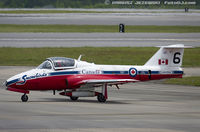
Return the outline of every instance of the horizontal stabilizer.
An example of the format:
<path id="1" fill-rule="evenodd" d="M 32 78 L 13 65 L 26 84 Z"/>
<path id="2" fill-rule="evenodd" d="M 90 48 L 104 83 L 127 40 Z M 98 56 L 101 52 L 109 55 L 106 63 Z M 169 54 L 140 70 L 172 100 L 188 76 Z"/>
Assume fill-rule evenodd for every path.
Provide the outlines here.
<path id="1" fill-rule="evenodd" d="M 191 46 L 185 46 L 182 44 L 175 44 L 175 45 L 161 46 L 157 46 L 155 47 L 166 48 L 170 48 L 168 49 L 172 48 L 174 49 L 177 48 L 194 48 Z"/>

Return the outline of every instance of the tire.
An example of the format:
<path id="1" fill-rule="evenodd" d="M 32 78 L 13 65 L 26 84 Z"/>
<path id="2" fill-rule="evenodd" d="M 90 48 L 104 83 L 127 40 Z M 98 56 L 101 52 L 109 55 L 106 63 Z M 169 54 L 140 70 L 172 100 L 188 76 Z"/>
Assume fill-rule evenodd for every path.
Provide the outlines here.
<path id="1" fill-rule="evenodd" d="M 21 96 L 22 103 L 23 102 L 27 102 L 28 100 L 28 96 L 25 94 Z"/>
<path id="2" fill-rule="evenodd" d="M 71 97 L 69 98 L 73 101 L 79 100 L 78 99 L 78 97 L 69 96 Z"/>
<path id="3" fill-rule="evenodd" d="M 105 95 L 104 97 L 102 93 L 99 93 L 97 97 L 98 101 L 101 102 L 106 102 L 106 100 Z"/>

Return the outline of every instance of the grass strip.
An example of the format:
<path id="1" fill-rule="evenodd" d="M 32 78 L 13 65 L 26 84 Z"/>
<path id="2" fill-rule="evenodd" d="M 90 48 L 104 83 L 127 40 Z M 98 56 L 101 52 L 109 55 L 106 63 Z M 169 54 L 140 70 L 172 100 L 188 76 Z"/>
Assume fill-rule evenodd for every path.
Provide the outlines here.
<path id="1" fill-rule="evenodd" d="M 34 66 L 38 65 L 47 58 L 50 57 L 56 56 L 60 56 L 72 58 L 77 58 L 80 54 L 84 55 L 81 59 L 89 62 L 93 62 L 97 64 L 126 65 L 142 65 L 159 49 L 155 47 L 100 47 L 87 47 L 65 48 L 9 48 L 3 47 L 5 48 L 0 48 L 0 65 L 8 65 L 29 66 Z M 195 48 L 193 49 L 185 49 L 183 62 L 183 66 L 186 67 L 200 67 L 200 48 Z"/>
<path id="2" fill-rule="evenodd" d="M 170 84 L 183 85 L 198 86 L 200 86 L 200 76 L 191 76 L 193 77 L 189 77 L 177 78 L 169 79 L 164 81 L 165 84 Z"/>
<path id="3" fill-rule="evenodd" d="M 47 14 L 62 13 L 119 13 L 119 12 L 119 11 L 92 11 L 93 10 L 89 11 L 85 10 L 80 11 L 82 10 L 2 10 L 1 9 L 0 14 Z M 124 13 L 130 13 L 133 11 L 121 11 L 120 12 L 121 12 Z M 135 11 L 136 13 L 139 11 Z"/>
<path id="4" fill-rule="evenodd" d="M 25 25 L 7 24 L 0 24 L 0 32 L 71 32 L 89 33 L 96 32 L 119 32 L 118 25 Z M 143 26 L 139 25 L 126 25 L 125 27 L 125 31 L 129 33 L 139 32 L 162 33 L 199 33 L 200 31 L 200 26 L 157 26 L 147 25 Z"/>

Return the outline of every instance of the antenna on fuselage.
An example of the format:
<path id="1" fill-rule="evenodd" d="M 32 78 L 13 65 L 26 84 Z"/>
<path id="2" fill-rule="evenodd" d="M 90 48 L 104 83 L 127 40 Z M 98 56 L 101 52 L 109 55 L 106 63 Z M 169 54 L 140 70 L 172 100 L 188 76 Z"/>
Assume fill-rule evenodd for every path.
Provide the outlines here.
<path id="1" fill-rule="evenodd" d="M 80 61 L 82 56 L 81 54 L 78 58 L 78 61 Z"/>

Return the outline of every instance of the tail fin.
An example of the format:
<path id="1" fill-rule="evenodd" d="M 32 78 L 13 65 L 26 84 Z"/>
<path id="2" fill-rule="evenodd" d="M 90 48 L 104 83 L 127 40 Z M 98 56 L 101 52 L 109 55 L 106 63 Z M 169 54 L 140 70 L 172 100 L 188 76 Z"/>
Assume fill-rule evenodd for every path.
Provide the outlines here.
<path id="1" fill-rule="evenodd" d="M 188 46 L 184 46 L 183 44 L 175 44 L 177 45 L 162 46 L 158 46 L 161 48 L 146 62 L 145 66 L 158 66 L 167 67 L 165 66 L 172 67 L 180 67 L 182 65 L 182 61 L 184 52 L 184 48 L 192 48 Z"/>

